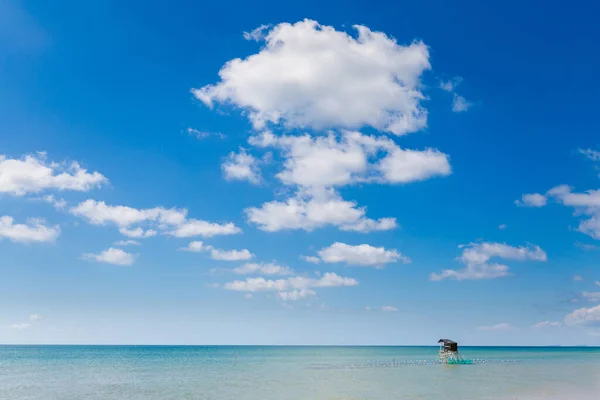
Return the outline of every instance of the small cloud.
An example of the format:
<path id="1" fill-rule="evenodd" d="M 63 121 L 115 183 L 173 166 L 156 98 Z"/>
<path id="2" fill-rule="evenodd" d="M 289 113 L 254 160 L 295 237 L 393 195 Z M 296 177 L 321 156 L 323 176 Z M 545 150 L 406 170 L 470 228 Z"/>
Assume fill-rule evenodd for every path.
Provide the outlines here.
<path id="1" fill-rule="evenodd" d="M 504 230 L 508 227 L 507 226 L 506 224 L 502 224 L 498 226 L 498 229 L 503 230 Z"/>
<path id="2" fill-rule="evenodd" d="M 363 308 L 366 310 L 364 311 L 371 311 L 371 307 L 367 306 Z"/>
<path id="3" fill-rule="evenodd" d="M 253 40 L 258 42 L 265 38 L 265 31 L 269 29 L 270 25 L 263 24 L 257 28 L 256 28 L 250 32 L 243 32 L 243 38 L 249 41 Z"/>
<path id="4" fill-rule="evenodd" d="M 547 203 L 547 196 L 537 193 L 532 193 L 530 194 L 526 194 L 522 195 L 521 199 L 515 201 L 516 206 L 531 207 L 544 207 Z"/>
<path id="5" fill-rule="evenodd" d="M 114 243 L 115 246 L 123 246 L 136 245 L 140 245 L 140 242 L 133 240 L 121 240 Z"/>
<path id="6" fill-rule="evenodd" d="M 256 275 L 260 274 L 265 275 L 277 275 L 282 276 L 291 275 L 295 272 L 291 268 L 284 266 L 279 265 L 274 262 L 270 263 L 247 263 L 240 267 L 237 267 L 232 270 L 235 274 L 244 275 Z"/>
<path id="7" fill-rule="evenodd" d="M 29 323 L 15 323 L 17 324 L 13 324 L 9 327 L 12 329 L 19 330 L 24 330 L 30 328 L 32 325 Z"/>
<path id="8" fill-rule="evenodd" d="M 592 244 L 587 244 L 579 242 L 577 242 L 576 241 L 575 246 L 583 250 L 590 251 L 596 250 L 600 249 L 600 247 L 596 245 Z"/>
<path id="9" fill-rule="evenodd" d="M 189 136 L 192 136 L 197 138 L 198 140 L 202 140 L 208 138 L 212 136 L 222 139 L 223 139 L 227 137 L 223 134 L 219 132 L 211 132 L 201 131 L 194 128 L 188 127 L 186 131 Z"/>
<path id="10" fill-rule="evenodd" d="M 443 90 L 448 92 L 452 92 L 462 83 L 463 79 L 463 78 L 458 76 L 446 81 L 440 81 L 439 87 Z"/>
<path id="11" fill-rule="evenodd" d="M 452 106 L 452 111 L 455 112 L 465 112 L 474 105 L 473 104 L 473 103 L 465 99 L 466 98 L 455 93 L 454 96 Z"/>
<path id="12" fill-rule="evenodd" d="M 600 292 L 582 292 L 582 296 L 586 299 L 591 302 L 600 302 Z"/>
<path id="13" fill-rule="evenodd" d="M 586 158 L 594 162 L 600 162 L 600 152 L 590 149 L 584 149 L 578 148 L 578 152 L 585 156 Z"/>
<path id="14" fill-rule="evenodd" d="M 396 312 L 400 311 L 396 308 L 388 305 L 389 306 L 383 306 L 381 307 L 381 311 L 388 312 Z"/>
<path id="15" fill-rule="evenodd" d="M 489 326 L 482 326 L 478 327 L 478 330 L 483 331 L 495 331 L 510 330 L 515 329 L 513 326 L 508 323 L 500 323 L 500 324 Z"/>
<path id="16" fill-rule="evenodd" d="M 278 298 L 284 301 L 295 301 L 309 297 L 316 296 L 316 291 L 309 289 L 298 289 L 292 291 L 284 292 L 280 292 L 277 294 Z"/>
<path id="17" fill-rule="evenodd" d="M 247 299 L 251 299 L 253 298 L 253 294 L 249 293 L 248 293 L 243 297 Z"/>
<path id="18" fill-rule="evenodd" d="M 213 260 L 226 261 L 235 261 L 246 260 L 250 259 L 254 257 L 253 253 L 246 249 L 236 250 L 226 250 L 218 249 L 210 245 L 206 245 L 201 241 L 193 241 L 188 244 L 188 246 L 183 248 L 179 248 L 180 251 L 199 252 L 208 252 Z"/>
<path id="19" fill-rule="evenodd" d="M 38 321 L 42 319 L 41 315 L 37 314 L 31 314 L 30 316 L 30 320 L 33 321 Z"/>
<path id="20" fill-rule="evenodd" d="M 226 180 L 246 180 L 253 184 L 258 185 L 262 180 L 261 171 L 259 166 L 260 162 L 255 157 L 248 153 L 244 148 L 240 148 L 239 153 L 232 152 L 229 154 L 227 159 L 221 166 L 223 174 Z"/>
<path id="21" fill-rule="evenodd" d="M 544 321 L 533 325 L 532 328 L 534 329 L 553 328 L 561 327 L 562 325 L 562 323 L 554 321 L 555 322 L 548 321 Z"/>
<path id="22" fill-rule="evenodd" d="M 584 278 L 582 276 L 578 275 L 574 275 L 572 279 L 573 279 L 573 281 L 579 282 L 584 281 Z"/>
<path id="23" fill-rule="evenodd" d="M 315 256 L 301 256 L 301 258 L 307 262 L 314 264 L 319 264 L 320 262 L 320 258 Z"/>
<path id="24" fill-rule="evenodd" d="M 66 208 L 67 204 L 65 200 L 61 198 L 57 198 L 53 195 L 46 195 L 40 199 L 52 205 L 55 209 L 60 210 L 62 210 Z"/>
<path id="25" fill-rule="evenodd" d="M 106 263 L 116 265 L 127 266 L 131 266 L 134 262 L 136 255 L 132 254 L 126 252 L 121 249 L 111 247 L 111 248 L 105 250 L 100 253 L 96 254 L 90 253 L 84 253 L 81 257 L 85 260 L 93 260 L 97 262 Z"/>

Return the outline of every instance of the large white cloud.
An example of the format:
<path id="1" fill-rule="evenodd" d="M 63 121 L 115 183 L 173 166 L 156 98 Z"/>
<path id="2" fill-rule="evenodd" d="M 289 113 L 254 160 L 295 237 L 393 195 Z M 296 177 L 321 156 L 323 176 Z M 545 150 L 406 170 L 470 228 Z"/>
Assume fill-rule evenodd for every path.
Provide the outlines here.
<path id="1" fill-rule="evenodd" d="M 496 243 L 484 242 L 482 243 L 474 243 L 458 247 L 463 249 L 462 255 L 459 257 L 459 261 L 465 265 L 465 268 L 454 270 L 450 269 L 444 270 L 440 273 L 431 273 L 430 279 L 436 281 L 451 278 L 458 280 L 481 279 L 489 279 L 503 277 L 510 275 L 509 267 L 503 264 L 488 262 L 493 258 L 524 261 L 528 260 L 537 261 L 547 261 L 547 254 L 538 246 L 533 245 L 516 247 L 501 243 Z"/>
<path id="2" fill-rule="evenodd" d="M 345 131 L 340 134 L 331 133 L 325 136 L 295 135 L 275 135 L 270 132 L 264 132 L 251 137 L 248 143 L 259 148 L 273 148 L 280 151 L 283 159 L 283 169 L 275 175 L 283 184 L 297 188 L 296 195 L 283 201 L 273 201 L 264 203 L 261 207 L 252 207 L 245 210 L 249 221 L 258 225 L 260 229 L 268 231 L 277 231 L 285 229 L 303 229 L 308 231 L 330 225 L 343 230 L 363 232 L 392 229 L 396 227 L 396 218 L 383 218 L 376 220 L 366 217 L 365 209 L 353 202 L 343 200 L 336 188 L 355 183 L 406 183 L 423 180 L 435 176 L 444 176 L 450 174 L 451 170 L 447 155 L 433 149 L 421 151 L 400 149 L 390 138 L 365 135 L 358 132 Z"/>
<path id="3" fill-rule="evenodd" d="M 249 222 L 256 224 L 261 230 L 272 232 L 283 230 L 300 229 L 311 231 L 317 228 L 328 226 L 334 226 L 346 231 L 366 232 L 388 230 L 395 228 L 397 224 L 395 218 L 381 218 L 376 220 L 366 217 L 366 209 L 351 201 L 346 201 L 333 192 L 325 192 L 317 196 L 306 196 L 298 195 L 283 202 L 279 201 L 273 201 L 265 203 L 260 207 L 250 207 L 245 210 Z"/>
<path id="4" fill-rule="evenodd" d="M 188 210 L 182 209 L 157 207 L 145 209 L 138 209 L 122 205 L 112 206 L 100 201 L 88 199 L 69 210 L 74 215 L 84 218 L 90 223 L 96 225 L 112 224 L 117 226 L 123 235 L 134 238 L 142 238 L 155 235 L 158 230 L 166 234 L 178 237 L 191 237 L 196 236 L 211 237 L 217 235 L 227 235 L 240 233 L 241 229 L 231 222 L 223 224 L 187 218 Z M 136 225 L 150 225 L 153 229 L 146 229 Z"/>
<path id="5" fill-rule="evenodd" d="M 14 223 L 14 219 L 9 216 L 0 216 L 0 238 L 6 238 L 14 242 L 26 243 L 35 242 L 53 242 L 60 234 L 60 228 L 58 225 L 54 226 L 47 226 L 43 220 L 39 219 L 29 219 L 26 224 L 22 224 Z"/>
<path id="6" fill-rule="evenodd" d="M 90 253 L 84 253 L 82 256 L 83 259 L 92 260 L 103 263 L 113 264 L 114 265 L 129 266 L 133 264 L 136 256 L 121 249 L 111 247 L 108 249 L 96 254 Z"/>
<path id="7" fill-rule="evenodd" d="M 374 32 L 365 26 L 355 25 L 357 38 L 328 26 L 319 25 L 316 21 L 305 20 L 293 24 L 281 23 L 269 30 L 265 27 L 246 35 L 250 39 L 266 41 L 260 51 L 244 59 L 237 58 L 226 63 L 219 72 L 220 82 L 192 90 L 194 96 L 211 108 L 216 103 L 230 104 L 245 110 L 256 129 L 262 129 L 268 124 L 283 124 L 289 127 L 311 128 L 315 129 L 372 127 L 378 130 L 400 135 L 423 129 L 427 123 L 427 111 L 420 105 L 424 97 L 420 89 L 420 76 L 430 67 L 428 47 L 420 41 L 404 46 L 380 32 Z"/>
<path id="8" fill-rule="evenodd" d="M 255 147 L 280 149 L 284 159 L 282 171 L 276 175 L 285 185 L 297 185 L 304 188 L 320 188 L 339 187 L 354 183 L 407 183 L 424 180 L 436 176 L 446 176 L 452 173 L 448 156 L 435 149 L 418 150 L 402 149 L 389 138 L 365 135 L 359 132 L 345 131 L 338 135 L 331 133 L 325 136 L 311 136 L 307 134 L 297 136 L 289 135 L 277 136 L 270 132 L 263 132 L 250 138 L 249 143 Z"/>
<path id="9" fill-rule="evenodd" d="M 322 249 L 318 253 L 322 261 L 326 263 L 346 263 L 347 265 L 381 267 L 389 263 L 394 263 L 399 261 L 403 263 L 409 263 L 411 260 L 394 249 L 389 250 L 382 247 L 375 247 L 367 244 L 363 244 L 354 246 L 339 242 L 336 242 L 330 246 Z"/>
<path id="10" fill-rule="evenodd" d="M 35 155 L 28 155 L 20 159 L 14 159 L 8 158 L 4 155 L 0 155 L 0 193 L 5 193 L 20 196 L 30 193 L 37 193 L 49 189 L 60 190 L 87 191 L 108 182 L 105 176 L 97 172 L 90 173 L 76 162 L 66 163 L 47 162 L 45 153 L 39 153 Z"/>

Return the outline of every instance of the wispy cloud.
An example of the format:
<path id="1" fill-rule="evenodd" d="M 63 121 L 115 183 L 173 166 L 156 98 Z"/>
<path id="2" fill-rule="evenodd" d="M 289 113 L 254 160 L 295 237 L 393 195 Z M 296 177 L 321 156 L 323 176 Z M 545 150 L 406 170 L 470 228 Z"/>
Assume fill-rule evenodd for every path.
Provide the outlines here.
<path id="1" fill-rule="evenodd" d="M 226 137 L 225 135 L 219 132 L 211 132 L 201 131 L 197 129 L 189 127 L 186 130 L 187 134 L 196 138 L 200 140 L 206 139 L 210 137 L 216 137 L 221 139 L 225 139 Z"/>
<path id="2" fill-rule="evenodd" d="M 512 330 L 516 328 L 514 327 L 508 323 L 501 323 L 499 324 L 488 326 L 482 326 L 478 327 L 478 330 L 483 331 L 493 331 Z"/>

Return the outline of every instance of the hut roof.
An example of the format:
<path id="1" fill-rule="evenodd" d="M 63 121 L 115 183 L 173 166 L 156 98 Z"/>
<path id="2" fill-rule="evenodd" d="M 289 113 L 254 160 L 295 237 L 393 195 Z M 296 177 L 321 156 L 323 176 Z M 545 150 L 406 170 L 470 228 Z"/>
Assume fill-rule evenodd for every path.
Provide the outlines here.
<path id="1" fill-rule="evenodd" d="M 437 342 L 440 343 L 450 344 L 454 344 L 457 343 L 453 341 L 448 339 L 441 339 Z"/>

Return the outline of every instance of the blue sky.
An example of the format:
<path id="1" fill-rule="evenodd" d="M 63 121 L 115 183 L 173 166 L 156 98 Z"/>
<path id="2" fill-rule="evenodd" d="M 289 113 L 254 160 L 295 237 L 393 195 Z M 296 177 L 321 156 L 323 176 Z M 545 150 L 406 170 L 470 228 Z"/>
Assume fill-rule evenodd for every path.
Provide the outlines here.
<path id="1" fill-rule="evenodd" d="M 61 2 L 0 1 L 0 343 L 362 344 L 434 344 L 442 335 L 469 344 L 600 345 L 600 168 L 598 106 L 600 56 L 594 50 L 600 33 L 592 4 L 574 1 L 566 8 L 552 2 L 504 2 L 494 5 L 469 0 L 451 5 L 443 1 L 358 3 L 322 2 L 201 3 Z"/>

